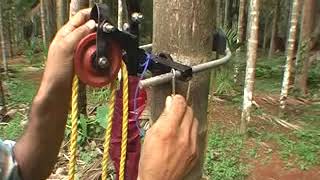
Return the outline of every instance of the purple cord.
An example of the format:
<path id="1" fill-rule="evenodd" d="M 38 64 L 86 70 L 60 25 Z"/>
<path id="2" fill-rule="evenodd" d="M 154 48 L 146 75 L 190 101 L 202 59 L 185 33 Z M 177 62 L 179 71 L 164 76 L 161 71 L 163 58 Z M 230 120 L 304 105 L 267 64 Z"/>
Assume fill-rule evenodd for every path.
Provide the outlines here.
<path id="1" fill-rule="evenodd" d="M 144 137 L 145 132 L 144 131 L 144 130 L 140 128 L 140 125 L 138 120 L 137 103 L 137 98 L 139 93 L 139 89 L 140 89 L 138 85 L 137 86 L 135 91 L 134 100 L 134 112 L 135 116 L 134 121 L 136 122 L 136 126 L 138 129 L 140 133 L 140 137 Z M 139 83 L 143 78 L 144 76 L 147 71 L 148 66 L 151 59 L 151 55 L 148 53 L 145 54 L 147 55 L 145 63 L 140 66 L 144 66 L 143 72 L 142 72 L 140 76 Z"/>

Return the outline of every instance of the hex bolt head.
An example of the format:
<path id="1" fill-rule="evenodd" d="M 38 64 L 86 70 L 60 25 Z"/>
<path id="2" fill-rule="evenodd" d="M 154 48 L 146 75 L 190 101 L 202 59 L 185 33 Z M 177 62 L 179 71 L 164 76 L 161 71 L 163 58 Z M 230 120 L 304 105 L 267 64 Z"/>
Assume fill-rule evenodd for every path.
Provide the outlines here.
<path id="1" fill-rule="evenodd" d="M 102 57 L 98 59 L 98 66 L 103 69 L 107 68 L 110 64 L 109 63 L 108 59 L 106 57 Z"/>
<path id="2" fill-rule="evenodd" d="M 105 23 L 102 28 L 104 32 L 108 33 L 112 33 L 112 32 L 116 31 L 116 27 L 112 25 L 109 23 Z"/>
<path id="3" fill-rule="evenodd" d="M 144 17 L 141 13 L 135 12 L 131 15 L 132 22 L 133 21 L 139 23 L 141 23 L 144 18 Z"/>

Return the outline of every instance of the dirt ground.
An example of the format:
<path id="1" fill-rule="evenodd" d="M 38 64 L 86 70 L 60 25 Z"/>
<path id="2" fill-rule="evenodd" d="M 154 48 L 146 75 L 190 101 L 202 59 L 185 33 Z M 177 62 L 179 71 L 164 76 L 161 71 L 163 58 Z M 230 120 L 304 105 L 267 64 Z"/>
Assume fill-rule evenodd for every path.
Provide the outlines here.
<path id="1" fill-rule="evenodd" d="M 267 143 L 263 143 L 263 148 L 259 151 L 266 151 L 269 149 L 273 149 L 272 153 L 268 155 L 262 152 L 258 152 L 259 156 L 256 158 L 244 159 L 248 163 L 250 167 L 249 174 L 247 178 L 249 180 L 320 180 L 320 167 L 314 167 L 305 171 L 295 167 L 293 168 L 288 168 L 277 152 L 278 146 L 273 143 L 269 142 Z M 241 117 L 241 110 L 229 103 L 228 103 L 222 99 L 217 99 L 211 98 L 209 105 L 209 111 L 208 118 L 213 126 L 217 122 L 223 124 L 229 128 L 234 128 L 238 126 L 238 121 Z M 266 112 L 276 115 L 278 112 L 278 104 L 277 99 L 279 98 L 278 95 L 266 94 L 259 94 L 254 98 L 257 106 L 262 109 Z M 293 113 L 294 106 L 312 103 L 304 99 L 298 99 L 290 98 L 288 100 L 289 112 Z M 269 126 L 262 122 L 263 120 L 255 116 L 250 123 L 256 127 L 263 128 L 273 132 L 273 127 Z M 254 144 L 252 139 L 248 138 L 247 140 L 245 149 L 253 148 Z M 280 131 L 284 132 L 288 132 L 289 130 L 285 128 L 280 128 Z M 279 131 L 279 128 L 276 129 Z"/>
<path id="2" fill-rule="evenodd" d="M 261 155 L 256 158 L 245 159 L 251 167 L 247 179 L 252 180 L 320 180 L 320 167 L 316 167 L 306 170 L 302 170 L 298 168 L 287 168 L 284 161 L 280 157 L 276 150 L 278 145 L 270 143 L 263 143 L 267 150 L 268 148 L 275 149 L 269 157 L 264 156 L 264 152 L 257 152 Z M 241 109 L 233 105 L 222 99 L 214 97 L 209 98 L 209 111 L 208 115 L 209 123 L 214 126 L 218 122 L 224 124 L 228 129 L 238 127 L 238 121 L 241 116 Z M 256 106 L 262 109 L 269 114 L 278 115 L 278 95 L 270 94 L 259 94 L 254 98 Z M 24 78 L 27 80 L 31 80 L 37 83 L 40 83 L 43 73 L 43 71 L 30 68 L 25 70 Z M 296 113 L 293 107 L 297 105 L 309 104 L 310 102 L 304 99 L 296 99 L 292 98 L 288 100 L 289 107 L 288 110 L 292 113 Z M 251 123 L 258 127 L 263 126 L 262 128 L 266 128 L 272 130 L 270 126 L 266 126 L 262 123 L 260 118 L 254 117 Z M 22 57 L 10 61 L 10 64 L 26 64 Z M 254 142 L 249 138 L 245 144 L 248 148 L 252 148 Z M 62 166 L 66 164 L 65 159 L 61 162 Z M 282 131 L 287 133 L 288 129 L 283 128 Z M 55 179 L 53 174 L 52 179 Z M 265 151 L 263 149 L 259 151 Z"/>

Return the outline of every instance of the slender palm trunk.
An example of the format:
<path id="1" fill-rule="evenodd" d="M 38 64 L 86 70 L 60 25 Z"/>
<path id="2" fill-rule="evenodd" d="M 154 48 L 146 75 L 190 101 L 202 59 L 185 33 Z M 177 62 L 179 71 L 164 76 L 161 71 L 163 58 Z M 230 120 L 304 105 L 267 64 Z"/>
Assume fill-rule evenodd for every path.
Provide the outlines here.
<path id="1" fill-rule="evenodd" d="M 229 8 L 230 0 L 225 0 L 225 4 L 224 19 L 224 28 L 228 28 L 229 14 Z"/>
<path id="2" fill-rule="evenodd" d="M 243 43 L 245 39 L 244 40 L 245 34 L 244 26 L 245 20 L 245 10 L 246 0 L 240 0 L 239 11 L 238 28 L 238 41 L 239 43 Z"/>
<path id="3" fill-rule="evenodd" d="M 221 28 L 222 21 L 221 10 L 221 0 L 216 0 L 216 22 L 215 26 L 218 28 Z"/>
<path id="4" fill-rule="evenodd" d="M 315 14 L 316 0 L 304 0 L 303 11 L 301 27 L 300 32 L 301 30 L 300 36 L 298 52 L 296 63 L 297 65 L 297 70 L 295 82 L 295 85 L 302 95 L 307 95 L 307 84 L 309 65 L 309 57 L 310 57 L 309 53 L 311 49 L 311 45 L 312 43 L 311 39 L 311 35 L 313 31 Z"/>
<path id="5" fill-rule="evenodd" d="M 40 0 L 40 10 L 41 24 L 42 38 L 43 42 L 43 46 L 46 47 L 47 47 L 48 43 L 47 45 L 47 37 L 46 26 L 47 22 L 45 8 L 45 0 Z"/>
<path id="6" fill-rule="evenodd" d="M 251 0 L 250 7 L 250 19 L 249 21 L 251 25 L 249 32 L 248 48 L 247 53 L 247 62 L 246 71 L 245 82 L 243 100 L 243 107 L 240 128 L 240 133 L 245 135 L 247 127 L 247 122 L 250 121 L 253 96 L 254 85 L 255 81 L 255 76 L 256 62 L 257 56 L 258 40 L 259 18 L 260 10 L 259 12 L 260 4 L 260 0 Z"/>
<path id="7" fill-rule="evenodd" d="M 271 36 L 270 45 L 268 56 L 269 57 L 273 56 L 273 55 L 275 51 L 275 45 L 276 47 L 275 41 L 277 34 L 277 26 L 278 22 L 280 1 L 276 1 L 276 7 L 273 13 L 272 26 Z"/>
<path id="8" fill-rule="evenodd" d="M 84 115 L 87 116 L 87 100 L 86 89 L 86 85 L 80 81 L 79 82 L 79 91 L 78 102 L 79 112 Z M 89 1 L 87 0 L 71 0 L 70 5 L 70 17 L 71 17 L 76 14 L 79 10 L 90 7 L 89 6 Z"/>
<path id="9" fill-rule="evenodd" d="M 293 60 L 294 56 L 296 39 L 298 21 L 299 11 L 299 0 L 294 0 L 292 6 L 291 14 L 290 27 L 288 40 L 287 45 L 287 56 L 286 63 L 283 80 L 280 98 L 280 107 L 282 111 L 285 109 L 286 105 L 286 100 L 288 95 L 290 82 L 291 77 L 293 72 L 292 72 L 294 64 Z"/>
<path id="10" fill-rule="evenodd" d="M 7 56 L 6 46 L 4 32 L 3 23 L 2 8 L 1 6 L 0 8 L 0 38 L 1 42 L 2 56 L 2 60 L 4 71 L 6 72 L 8 71 Z"/>
<path id="11" fill-rule="evenodd" d="M 67 19 L 67 4 L 65 0 L 57 0 L 56 3 L 56 13 L 57 15 L 56 19 L 57 29 L 60 29 L 65 23 Z"/>

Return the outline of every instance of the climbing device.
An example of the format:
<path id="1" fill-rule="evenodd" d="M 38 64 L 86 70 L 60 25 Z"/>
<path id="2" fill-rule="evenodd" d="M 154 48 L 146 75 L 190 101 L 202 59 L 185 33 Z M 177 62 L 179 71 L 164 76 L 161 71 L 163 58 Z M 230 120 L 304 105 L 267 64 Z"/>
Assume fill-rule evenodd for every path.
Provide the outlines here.
<path id="1" fill-rule="evenodd" d="M 111 161 L 115 168 L 117 179 L 122 180 L 137 180 L 138 168 L 141 146 L 141 139 L 144 133 L 140 128 L 138 118 L 144 109 L 146 102 L 146 91 L 141 87 L 150 85 L 159 84 L 172 80 L 172 93 L 175 94 L 175 86 L 176 80 L 188 81 L 192 78 L 192 74 L 198 71 L 204 70 L 207 66 L 203 67 L 199 65 L 195 68 L 178 63 L 173 60 L 170 55 L 165 53 L 153 54 L 146 50 L 139 47 L 139 25 L 144 17 L 140 11 L 140 0 L 127 0 L 128 23 L 122 32 L 111 21 L 108 5 L 101 4 L 96 4 L 91 11 L 91 19 L 95 20 L 96 24 L 96 31 L 83 38 L 79 43 L 75 51 L 74 58 L 74 62 L 75 74 L 73 79 L 72 88 L 71 133 L 70 140 L 69 180 L 74 180 L 76 177 L 78 121 L 79 115 L 78 106 L 79 80 L 87 85 L 98 88 L 110 86 L 109 111 L 106 118 L 107 124 L 103 149 L 104 147 L 102 162 L 102 180 L 106 180 L 108 176 L 108 165 Z M 155 77 L 149 82 L 143 79 L 144 75 L 148 70 L 154 75 L 160 75 Z M 121 80 L 117 81 L 117 75 L 121 68 Z M 189 82 L 187 93 L 187 99 L 189 96 L 191 83 Z M 218 61 L 217 65 L 224 64 Z M 164 74 L 165 78 L 161 78 Z"/>

